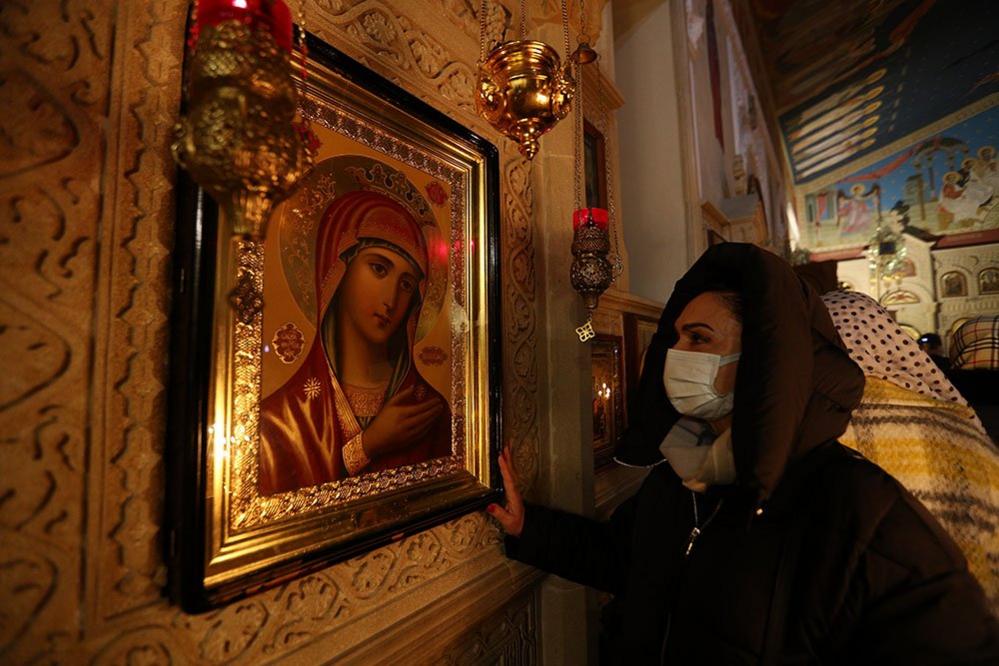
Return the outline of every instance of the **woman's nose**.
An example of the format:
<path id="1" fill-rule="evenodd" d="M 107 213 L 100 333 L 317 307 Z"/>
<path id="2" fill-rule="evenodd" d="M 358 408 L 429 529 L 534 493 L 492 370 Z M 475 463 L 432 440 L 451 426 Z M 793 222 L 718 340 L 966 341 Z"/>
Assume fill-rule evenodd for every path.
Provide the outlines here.
<path id="1" fill-rule="evenodd" d="M 388 312 L 390 313 L 395 309 L 398 299 L 398 285 L 393 283 L 391 280 L 386 280 L 382 288 L 382 302 Z"/>

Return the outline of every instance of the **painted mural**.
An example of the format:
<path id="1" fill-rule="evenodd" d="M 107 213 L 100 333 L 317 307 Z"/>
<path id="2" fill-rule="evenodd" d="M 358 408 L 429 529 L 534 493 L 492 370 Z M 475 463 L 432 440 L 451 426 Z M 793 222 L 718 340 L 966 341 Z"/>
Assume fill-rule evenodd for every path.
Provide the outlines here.
<path id="1" fill-rule="evenodd" d="M 753 0 L 753 7 L 760 29 L 781 128 L 796 183 L 806 183 L 884 148 L 973 103 L 999 91 L 999 2 L 990 0 L 863 0 L 854 2 Z"/>
<path id="2" fill-rule="evenodd" d="M 999 228 L 999 163 L 996 158 L 999 145 L 999 95 L 978 114 L 917 141 L 869 166 L 849 175 L 811 190 L 804 198 L 804 211 L 800 243 L 812 251 L 866 245 L 879 223 L 901 231 L 906 228 L 915 228 L 934 235 L 945 235 Z"/>

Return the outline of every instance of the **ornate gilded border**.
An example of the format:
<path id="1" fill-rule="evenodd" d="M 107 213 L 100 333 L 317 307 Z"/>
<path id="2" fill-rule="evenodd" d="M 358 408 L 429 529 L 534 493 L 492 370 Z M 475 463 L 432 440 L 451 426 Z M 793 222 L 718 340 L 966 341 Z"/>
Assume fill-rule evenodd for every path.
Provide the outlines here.
<path id="1" fill-rule="evenodd" d="M 228 511 L 229 530 L 236 532 L 318 512 L 362 498 L 370 497 L 441 477 L 464 469 L 464 392 L 465 385 L 463 361 L 466 348 L 467 317 L 464 313 L 465 271 L 463 252 L 452 252 L 449 270 L 452 279 L 451 311 L 459 314 L 451 320 L 457 344 L 451 355 L 453 408 L 452 430 L 453 456 L 379 473 L 370 473 L 325 484 L 270 496 L 261 496 L 257 492 L 262 353 L 261 349 L 262 313 L 258 313 L 250 325 L 234 320 L 233 375 L 230 403 L 234 417 L 230 435 L 219 434 L 215 444 L 216 458 L 223 462 L 223 497 L 232 497 Z M 451 247 L 463 247 L 464 231 L 462 204 L 466 196 L 465 174 L 439 160 L 400 141 L 389 133 L 336 105 L 306 98 L 300 104 L 303 117 L 447 182 L 450 186 Z M 259 242 L 240 241 L 236 282 L 249 278 L 261 294 L 263 287 L 263 248 Z"/>
<path id="2" fill-rule="evenodd" d="M 257 489 L 263 365 L 263 314 L 258 307 L 233 311 L 230 294 L 244 294 L 244 301 L 264 292 L 264 247 L 261 241 L 230 239 L 226 221 L 214 222 L 214 208 L 206 209 L 203 196 L 194 205 L 197 229 L 211 238 L 189 239 L 181 234 L 182 255 L 193 254 L 192 273 L 204 274 L 204 282 L 176 325 L 185 328 L 177 365 L 193 364 L 196 369 L 176 370 L 173 382 L 185 386 L 174 394 L 204 391 L 204 412 L 195 415 L 193 401 L 186 406 L 170 403 L 188 442 L 173 467 L 172 486 L 184 488 L 177 500 L 178 548 L 173 565 L 174 595 L 190 610 L 201 610 L 364 551 L 456 516 L 494 499 L 493 452 L 502 442 L 499 337 L 490 332 L 499 323 L 498 152 L 492 144 L 311 36 L 311 61 L 300 108 L 303 117 L 379 153 L 424 172 L 450 187 L 450 284 L 452 456 L 269 496 L 261 496 Z M 204 313 L 211 311 L 209 335 Z"/>

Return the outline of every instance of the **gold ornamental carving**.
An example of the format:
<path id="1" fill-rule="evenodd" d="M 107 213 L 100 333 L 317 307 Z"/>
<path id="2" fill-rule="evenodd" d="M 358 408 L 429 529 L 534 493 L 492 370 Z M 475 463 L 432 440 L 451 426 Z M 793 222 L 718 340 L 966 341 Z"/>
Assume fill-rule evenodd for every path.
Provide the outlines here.
<path id="1" fill-rule="evenodd" d="M 299 130 L 294 122 L 297 105 L 297 93 L 289 53 L 280 47 L 270 32 L 235 20 L 229 20 L 201 29 L 190 63 L 187 91 L 188 109 L 176 127 L 172 151 L 177 161 L 221 206 L 236 235 L 262 239 L 273 206 L 284 199 L 312 166 L 314 150 L 307 135 Z"/>
<path id="2" fill-rule="evenodd" d="M 25 451 L 23 470 L 9 480 L 16 496 L 10 503 L 3 558 L 12 582 L 24 581 L 3 653 L 10 662 L 61 661 L 107 664 L 142 659 L 159 663 L 279 660 L 300 649 L 322 650 L 334 661 L 374 617 L 378 628 L 414 593 L 433 598 L 497 587 L 485 573 L 498 570 L 511 587 L 528 587 L 531 573 L 517 568 L 511 581 L 497 547 L 495 527 L 479 512 L 432 529 L 444 547 L 431 559 L 412 560 L 409 537 L 355 560 L 287 584 L 279 593 L 261 593 L 209 616 L 184 615 L 162 600 L 162 466 L 170 300 L 169 266 L 173 224 L 174 174 L 167 133 L 177 119 L 186 10 L 183 5 L 124 3 L 73 0 L 62 16 L 53 16 L 48 3 L 27 3 L 11 17 L 13 28 L 1 39 L 0 55 L 15 65 L 13 77 L 29 71 L 43 107 L 7 106 L 8 120 L 64 129 L 65 146 L 36 132 L 22 132 L 14 141 L 30 141 L 36 161 L 4 174 L 10 196 L 41 223 L 10 227 L 20 234 L 3 268 L 18 286 L 14 328 L 42 339 L 55 364 L 43 390 L 26 394 L 8 407 L 7 416 L 20 425 L 12 452 Z M 536 309 L 528 308 L 503 324 L 505 375 L 505 417 L 522 478 L 532 476 L 537 436 Z M 533 201 L 523 159 L 505 151 L 503 258 L 535 255 L 528 222 Z M 316 23 L 374 61 L 381 56 L 375 48 L 352 38 L 343 27 L 356 19 L 349 9 L 326 10 Z M 348 583 L 352 570 L 370 566 L 391 554 L 390 570 L 381 586 L 360 596 Z M 534 271 L 509 272 L 504 284 L 504 308 L 522 298 L 531 303 L 537 298 Z M 468 653 L 463 627 L 472 627 L 473 616 L 452 621 L 435 639 Z M 402 79 L 413 88 L 426 82 L 408 54 Z M 14 375 L 38 359 L 9 345 Z M 389 641 L 355 639 L 372 655 Z M 47 231 L 64 217 L 72 222 L 58 239 Z M 475 53 L 448 66 L 471 72 Z M 475 579 L 473 590 L 456 592 L 454 580 Z M 407 615 L 409 622 L 439 619 L 422 611 Z M 107 249 L 107 262 L 92 261 L 95 247 Z M 488 624 L 472 633 L 500 640 Z M 390 643 L 397 650 L 412 648 L 411 639 Z M 30 447 L 32 433 L 42 433 L 41 448 Z M 446 110 L 459 114 L 463 103 L 450 101 Z M 70 63 L 59 55 L 79 44 Z M 59 258 L 68 259 L 72 271 L 59 271 Z M 42 502 L 26 504 L 36 486 Z M 503 603 L 493 595 L 477 609 Z M 512 409 L 516 391 L 527 397 Z M 113 377 L 106 387 L 93 377 Z M 104 415 L 88 424 L 90 411 Z M 97 308 L 86 292 L 105 304 Z M 51 120 L 66 110 L 68 120 Z"/>
<path id="3" fill-rule="evenodd" d="M 503 43 L 491 52 L 479 68 L 475 100 L 477 112 L 501 133 L 518 143 L 521 154 L 531 160 L 538 151 L 538 139 L 550 130 L 569 113 L 575 85 L 569 62 L 563 64 L 556 50 L 544 42 L 529 40 L 518 40 Z"/>

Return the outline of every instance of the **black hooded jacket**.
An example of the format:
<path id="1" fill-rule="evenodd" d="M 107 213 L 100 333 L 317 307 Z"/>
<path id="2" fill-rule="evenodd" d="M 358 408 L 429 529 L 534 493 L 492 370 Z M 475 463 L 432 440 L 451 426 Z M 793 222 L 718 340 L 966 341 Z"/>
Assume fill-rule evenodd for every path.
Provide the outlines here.
<path id="1" fill-rule="evenodd" d="M 651 344 L 617 458 L 624 463 L 653 466 L 640 490 L 603 523 L 541 507 L 528 506 L 522 536 L 507 539 L 507 555 L 570 579 L 615 594 L 616 622 L 611 621 L 612 661 L 624 664 L 794 664 L 817 663 L 880 664 L 999 664 L 999 625 L 986 608 L 984 596 L 957 547 L 925 509 L 885 471 L 836 442 L 860 400 L 865 380 L 859 368 L 850 360 L 819 297 L 780 258 L 750 245 L 726 243 L 709 249 L 676 285 Z M 697 495 L 686 489 L 659 451 L 659 444 L 679 417 L 666 397 L 662 379 L 666 352 L 677 341 L 673 323 L 690 300 L 706 290 L 738 291 L 744 301 L 742 347 L 736 383 L 732 433 L 737 482 Z M 696 503 L 701 533 L 689 549 Z"/>

